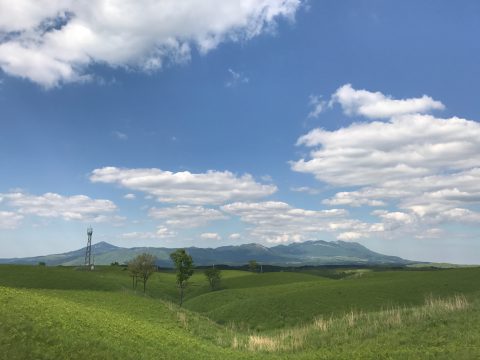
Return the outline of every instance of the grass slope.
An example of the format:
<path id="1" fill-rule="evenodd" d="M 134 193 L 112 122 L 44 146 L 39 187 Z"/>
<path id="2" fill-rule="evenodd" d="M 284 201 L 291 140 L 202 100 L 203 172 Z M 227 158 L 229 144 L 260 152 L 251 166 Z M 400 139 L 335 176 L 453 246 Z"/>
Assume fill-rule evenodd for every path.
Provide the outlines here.
<path id="1" fill-rule="evenodd" d="M 62 294 L 57 292 L 49 293 L 32 290 L 21 290 L 1 287 L 0 292 L 0 314 L 2 321 L 0 325 L 0 348 L 5 359 L 58 359 L 62 358 L 79 359 L 89 358 L 100 359 L 177 359 L 245 358 L 231 349 L 221 347 L 190 333 L 175 314 L 165 303 L 147 298 L 115 293 L 84 291 L 72 291 Z M 203 318 L 209 333 L 218 332 L 214 324 Z"/>
<path id="2" fill-rule="evenodd" d="M 234 286 L 230 287 L 230 281 L 224 281 L 225 290 L 205 293 L 186 300 L 185 307 L 204 314 L 221 323 L 235 323 L 238 327 L 265 330 L 298 325 L 308 321 L 317 316 L 339 315 L 352 310 L 373 311 L 392 306 L 413 306 L 422 304 L 429 295 L 446 297 L 459 293 L 469 294 L 480 290 L 480 272 L 478 268 L 468 268 L 436 271 L 399 271 L 369 272 L 362 276 L 336 280 L 320 277 L 315 281 L 310 281 L 310 276 L 304 279 L 303 274 L 289 274 L 289 277 L 298 277 L 298 282 L 282 283 L 282 273 L 257 274 L 240 278 L 234 282 Z M 259 282 L 264 286 L 256 286 Z"/>
<path id="3" fill-rule="evenodd" d="M 470 268 L 433 271 L 373 271 L 353 272 L 341 281 L 306 273 L 275 273 L 253 274 L 241 271 L 223 271 L 222 290 L 211 292 L 201 272 L 193 276 L 188 292 L 185 310 L 170 302 L 177 299 L 174 273 L 156 273 L 149 282 L 147 296 L 134 293 L 130 288 L 128 273 L 117 267 L 104 267 L 92 272 L 77 271 L 72 268 L 51 268 L 20 266 L 0 266 L 0 359 L 61 359 L 65 358 L 124 359 L 370 359 L 473 359 L 480 358 L 480 268 Z"/>

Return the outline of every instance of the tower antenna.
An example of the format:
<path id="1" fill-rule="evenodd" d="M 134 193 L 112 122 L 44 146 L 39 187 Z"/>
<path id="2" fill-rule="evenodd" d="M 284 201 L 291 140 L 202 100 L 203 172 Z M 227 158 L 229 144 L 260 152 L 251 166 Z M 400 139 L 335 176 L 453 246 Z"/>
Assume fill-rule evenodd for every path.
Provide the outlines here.
<path id="1" fill-rule="evenodd" d="M 91 227 L 87 228 L 87 244 L 85 256 L 85 265 L 86 269 L 90 270 L 92 265 L 91 260 L 92 255 L 91 250 L 91 243 L 93 231 L 92 227 L 90 226 Z"/>

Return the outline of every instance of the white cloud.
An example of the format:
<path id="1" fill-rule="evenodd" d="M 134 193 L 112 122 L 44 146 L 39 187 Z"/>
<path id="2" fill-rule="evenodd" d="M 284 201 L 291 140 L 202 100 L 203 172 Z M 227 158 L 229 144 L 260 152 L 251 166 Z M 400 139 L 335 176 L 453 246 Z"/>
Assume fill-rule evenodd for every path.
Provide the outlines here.
<path id="1" fill-rule="evenodd" d="M 164 226 L 160 226 L 157 228 L 156 235 L 159 238 L 167 238 L 176 236 L 176 232 L 171 230 Z"/>
<path id="2" fill-rule="evenodd" d="M 228 69 L 229 77 L 225 84 L 226 87 L 235 87 L 239 85 L 248 83 L 249 82 L 249 78 L 239 72 L 237 72 L 231 69 Z"/>
<path id="3" fill-rule="evenodd" d="M 353 231 L 349 232 L 344 232 L 338 235 L 337 238 L 339 240 L 348 241 L 352 241 L 357 240 L 366 236 L 363 234 L 358 232 L 354 232 Z"/>
<path id="4" fill-rule="evenodd" d="M 158 201 L 168 203 L 204 205 L 209 204 L 222 204 L 230 201 L 258 199 L 272 194 L 277 190 L 276 186 L 257 183 L 249 173 L 238 177 L 230 172 L 209 171 L 196 174 L 185 171 L 175 173 L 154 168 L 148 169 L 125 169 L 113 167 L 106 167 L 99 169 L 95 169 L 90 176 L 92 182 L 114 183 L 131 190 L 142 191 L 155 197 Z"/>
<path id="5" fill-rule="evenodd" d="M 124 195 L 124 198 L 130 200 L 132 200 L 136 199 L 136 195 L 131 193 L 127 193 L 129 194 Z"/>
<path id="6" fill-rule="evenodd" d="M 373 215 L 378 216 L 385 231 L 422 237 L 432 236 L 430 229 L 450 223 L 474 224 L 480 220 L 480 214 L 477 210 L 480 203 L 480 124 L 475 121 L 454 117 L 445 119 L 418 113 L 443 108 L 442 104 L 426 96 L 416 99 L 394 100 L 380 93 L 372 93 L 365 90 L 356 91 L 347 85 L 338 90 L 332 98 L 341 104 L 347 114 L 371 117 L 391 117 L 383 121 L 353 123 L 346 127 L 331 131 L 318 128 L 299 138 L 297 144 L 312 148 L 309 157 L 290 164 L 295 171 L 313 174 L 318 180 L 331 186 L 353 188 L 347 191 L 340 191 L 322 203 L 333 206 L 366 206 L 385 207 L 391 210 L 376 210 Z M 350 231 L 367 236 L 371 231 Z M 352 234 L 344 234 L 341 238 L 347 239 Z"/>
<path id="7" fill-rule="evenodd" d="M 480 218 L 478 213 L 467 208 L 480 204 L 480 167 L 468 170 L 456 172 L 447 172 L 425 177 L 412 178 L 408 180 L 408 186 L 405 186 L 405 180 L 393 180 L 370 187 L 364 187 L 357 191 L 337 193 L 332 199 L 327 199 L 325 202 L 331 205 L 340 203 L 339 199 L 345 199 L 344 205 L 354 206 L 359 204 L 376 205 L 371 202 L 378 201 L 386 204 L 380 206 L 394 205 L 416 220 L 408 226 L 416 225 L 416 226 L 437 224 L 450 222 L 463 223 L 473 223 Z M 377 210 L 372 213 L 383 218 L 384 210 Z M 389 224 L 390 229 L 393 224 Z"/>
<path id="8" fill-rule="evenodd" d="M 215 233 L 203 233 L 199 236 L 203 239 L 208 240 L 221 240 L 221 236 L 219 234 Z"/>
<path id="9" fill-rule="evenodd" d="M 124 66 L 150 71 L 160 68 L 166 63 L 177 63 L 190 59 L 191 48 L 196 48 L 203 54 L 225 41 L 239 41 L 249 39 L 271 29 L 279 18 L 292 18 L 300 5 L 300 0 L 234 0 L 230 1 L 216 0 L 183 0 L 181 6 L 174 0 L 151 1 L 147 0 L 100 0 L 95 2 L 80 0 L 17 0 L 13 3 L 6 0 L 0 0 L 0 42 L 0 67 L 8 74 L 25 78 L 50 88 L 60 83 L 76 81 L 88 78 L 88 66 L 94 64 L 105 64 L 113 67 Z"/>
<path id="10" fill-rule="evenodd" d="M 23 218 L 23 215 L 14 212 L 4 211 L 0 211 L 0 229 L 13 229 L 17 228 L 20 224 Z"/>
<path id="11" fill-rule="evenodd" d="M 162 219 L 168 227 L 169 226 L 179 228 L 191 228 L 203 226 L 212 221 L 222 220 L 227 218 L 223 213 L 218 210 L 199 206 L 179 205 L 174 207 L 158 208 L 152 208 L 149 212 L 149 216 L 156 219 Z"/>
<path id="12" fill-rule="evenodd" d="M 130 232 L 122 234 L 121 237 L 125 239 L 133 239 L 133 240 L 137 239 L 141 240 L 150 239 L 161 239 L 174 237 L 176 236 L 176 232 L 172 231 L 166 227 L 162 226 L 159 226 L 156 232 Z"/>
<path id="13" fill-rule="evenodd" d="M 349 205 L 347 206 L 358 207 L 363 205 L 374 206 L 386 206 L 385 202 L 374 198 L 378 197 L 378 193 L 376 193 L 370 189 L 366 189 L 360 193 L 360 191 L 340 192 L 336 193 L 331 199 L 326 199 L 321 202 L 328 205 L 336 206 Z"/>
<path id="14" fill-rule="evenodd" d="M 327 102 L 323 99 L 321 95 L 310 95 L 309 100 L 309 104 L 312 108 L 308 115 L 308 118 L 317 118 L 327 107 Z"/>
<path id="15" fill-rule="evenodd" d="M 46 193 L 40 196 L 17 192 L 13 193 L 1 194 L 8 205 L 18 209 L 18 213 L 25 215 L 33 215 L 50 218 L 61 218 L 65 220 L 90 221 L 95 222 L 118 221 L 122 220 L 122 218 L 112 215 L 117 209 L 116 205 L 110 200 L 102 200 L 92 199 L 85 195 L 65 196 L 53 193 Z"/>
<path id="16" fill-rule="evenodd" d="M 229 235 L 229 238 L 233 240 L 237 240 L 241 238 L 242 237 L 241 234 L 237 233 L 233 233 Z"/>
<path id="17" fill-rule="evenodd" d="M 377 210 L 371 213 L 381 218 L 383 226 L 386 231 L 392 231 L 400 229 L 405 232 L 419 231 L 420 227 L 419 220 L 414 214 L 410 214 L 405 212 L 398 211 L 394 211 L 390 212 L 385 210 Z"/>
<path id="18" fill-rule="evenodd" d="M 350 116 L 359 115 L 369 118 L 388 118 L 400 115 L 416 113 L 428 113 L 433 110 L 443 110 L 445 107 L 441 102 L 434 100 L 431 97 L 424 95 L 420 98 L 400 99 L 401 100 L 393 99 L 390 95 L 385 95 L 379 92 L 372 92 L 365 90 L 355 90 L 350 84 L 346 84 L 338 89 L 331 97 L 330 105 L 336 103 L 340 104 L 345 114 Z"/>
<path id="19" fill-rule="evenodd" d="M 310 154 L 310 159 L 302 159 L 292 164 L 293 170 L 313 174 L 319 179 L 330 184 L 344 186 L 380 184 L 390 180 L 408 179 L 436 174 L 447 170 L 456 171 L 478 166 L 480 158 L 480 123 L 460 118 L 441 119 L 426 115 L 415 114 L 396 117 L 385 122 L 355 123 L 347 127 L 332 131 L 315 129 L 298 139 L 298 144 L 314 148 Z"/>
<path id="20" fill-rule="evenodd" d="M 257 203 L 245 203 L 239 202 L 226 205 L 221 207 L 222 210 L 232 215 L 239 216 L 241 221 L 250 226 L 249 231 L 252 238 L 272 243 L 297 242 L 309 239 L 314 239 L 322 232 L 333 232 L 349 230 L 360 230 L 364 232 L 376 231 L 371 225 L 363 223 L 359 221 L 346 219 L 347 212 L 342 209 L 316 210 L 309 210 L 291 207 L 288 203 L 273 201 Z"/>
<path id="21" fill-rule="evenodd" d="M 390 212 L 379 210 L 381 211 L 375 211 L 374 214 L 379 216 L 383 219 L 389 221 L 396 222 L 394 223 L 410 224 L 414 222 L 414 220 L 411 215 L 407 214 L 403 212 Z"/>

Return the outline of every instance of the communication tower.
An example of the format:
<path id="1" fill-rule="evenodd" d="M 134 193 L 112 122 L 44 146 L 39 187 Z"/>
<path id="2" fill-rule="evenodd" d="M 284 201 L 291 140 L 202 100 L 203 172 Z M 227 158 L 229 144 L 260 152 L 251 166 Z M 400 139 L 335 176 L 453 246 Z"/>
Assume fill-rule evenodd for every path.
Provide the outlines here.
<path id="1" fill-rule="evenodd" d="M 87 244 L 85 256 L 85 266 L 87 269 L 91 269 L 92 265 L 91 259 L 92 257 L 91 246 L 91 242 L 92 238 L 93 230 L 90 226 L 87 230 Z"/>

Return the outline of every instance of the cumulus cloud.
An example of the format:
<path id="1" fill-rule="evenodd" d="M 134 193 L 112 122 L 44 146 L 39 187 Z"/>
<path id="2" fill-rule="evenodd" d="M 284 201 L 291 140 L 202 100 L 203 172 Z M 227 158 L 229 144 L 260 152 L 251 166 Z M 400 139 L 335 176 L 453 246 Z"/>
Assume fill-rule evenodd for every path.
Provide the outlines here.
<path id="1" fill-rule="evenodd" d="M 162 219 L 167 226 L 182 228 L 191 228 L 203 226 L 213 221 L 222 220 L 227 218 L 223 213 L 215 209 L 198 206 L 183 205 L 179 205 L 174 207 L 158 208 L 152 208 L 149 212 L 149 216 L 156 219 Z"/>
<path id="2" fill-rule="evenodd" d="M 480 203 L 480 123 L 456 117 L 441 118 L 419 113 L 443 108 L 443 104 L 426 96 L 416 99 L 395 100 L 380 93 L 352 89 L 350 85 L 344 85 L 331 98 L 340 103 L 347 115 L 361 115 L 372 118 L 387 118 L 382 121 L 358 122 L 336 130 L 315 129 L 299 138 L 297 144 L 311 148 L 309 157 L 290 163 L 294 171 L 313 174 L 320 181 L 335 187 L 345 187 L 351 189 L 339 192 L 322 203 L 333 206 L 371 206 L 389 208 L 394 210 L 378 210 L 372 213 L 379 218 L 385 231 L 394 231 L 428 237 L 430 230 L 447 223 L 459 223 L 472 224 L 480 220 L 480 214 L 476 209 Z M 352 234 L 343 234 L 342 238 L 352 237 Z M 369 234 L 361 231 L 355 231 L 364 235 Z"/>
<path id="3" fill-rule="evenodd" d="M 236 240 L 240 239 L 241 238 L 241 234 L 237 233 L 233 233 L 229 235 L 229 239 Z"/>
<path id="4" fill-rule="evenodd" d="M 348 232 L 344 232 L 338 235 L 337 238 L 338 240 L 347 241 L 352 241 L 357 240 L 363 237 L 365 237 L 365 235 L 359 232 L 350 231 Z"/>
<path id="5" fill-rule="evenodd" d="M 346 205 L 354 207 L 358 207 L 363 205 L 374 206 L 385 206 L 386 204 L 384 201 L 375 199 L 379 196 L 378 192 L 371 189 L 366 189 L 362 191 L 339 192 L 335 194 L 332 198 L 323 200 L 322 203 L 327 205 L 338 206 L 344 206 Z"/>
<path id="6" fill-rule="evenodd" d="M 409 222 L 408 227 L 417 226 L 416 231 L 425 231 L 419 227 L 423 225 L 428 226 L 449 222 L 464 223 L 473 223 L 480 219 L 480 214 L 474 210 L 468 208 L 480 204 L 480 167 L 458 172 L 442 173 L 430 176 L 413 178 L 409 179 L 407 187 L 405 180 L 393 180 L 373 186 L 361 188 L 355 191 L 337 193 L 332 199 L 325 200 L 326 203 L 339 205 L 340 200 L 345 200 L 342 204 L 353 206 L 360 204 L 380 206 L 392 205 L 407 213 L 413 220 Z M 385 221 L 384 210 L 377 210 L 372 213 L 379 216 Z M 401 227 L 398 221 L 393 227 L 391 215 L 388 229 Z M 378 201 L 384 203 L 384 205 L 373 203 Z"/>
<path id="7" fill-rule="evenodd" d="M 301 0 L 234 0 L 230 1 L 216 0 L 184 0 L 181 5 L 175 0 L 109 0 L 92 1 L 76 0 L 17 0 L 13 3 L 6 0 L 0 0 L 0 67 L 8 74 L 25 78 L 49 88 L 63 83 L 88 79 L 88 66 L 96 63 L 117 67 L 128 67 L 151 71 L 162 67 L 166 63 L 175 63 L 187 61 L 194 47 L 204 54 L 224 41 L 241 41 L 250 39 L 272 29 L 279 18 L 292 19 L 300 4 Z"/>
<path id="8" fill-rule="evenodd" d="M 158 239 L 171 238 L 176 236 L 176 232 L 173 231 L 164 226 L 159 226 L 155 232 L 130 232 L 122 234 L 121 237 L 124 239 L 140 240 L 151 239 Z"/>
<path id="9" fill-rule="evenodd" d="M 35 215 L 40 217 L 55 218 L 60 218 L 66 220 L 88 221 L 93 222 L 119 221 L 123 219 L 113 214 L 117 209 L 116 205 L 110 200 L 96 199 L 92 199 L 84 195 L 64 196 L 54 193 L 47 193 L 38 196 L 19 192 L 12 193 L 2 194 L 2 196 L 8 205 L 18 209 L 18 213 L 24 215 Z"/>
<path id="10" fill-rule="evenodd" d="M 457 118 L 442 119 L 427 115 L 414 114 L 395 117 L 386 122 L 355 123 L 347 127 L 332 131 L 317 128 L 299 138 L 297 144 L 315 148 L 310 152 L 310 159 L 302 159 L 291 164 L 294 171 L 314 174 L 317 179 L 331 184 L 343 186 L 380 184 L 392 180 L 407 179 L 431 175 L 447 171 L 455 171 L 472 168 L 479 164 L 480 150 L 480 124 L 474 121 Z"/>
<path id="11" fill-rule="evenodd" d="M 365 233 L 379 230 L 378 224 L 367 224 L 356 220 L 346 219 L 347 211 L 342 209 L 314 210 L 308 210 L 299 208 L 295 208 L 284 202 L 271 201 L 256 203 L 247 203 L 239 202 L 226 205 L 221 207 L 222 210 L 232 215 L 240 217 L 240 220 L 249 226 L 250 237 L 271 243 L 277 243 L 296 242 L 305 240 L 315 238 L 322 232 L 331 232 L 360 231 Z"/>
<path id="12" fill-rule="evenodd" d="M 411 224 L 413 221 L 412 216 L 403 212 L 388 212 L 384 210 L 379 210 L 381 211 L 375 211 L 374 214 L 379 216 L 384 219 L 388 221 L 391 221 L 397 223 L 407 224 Z"/>
<path id="13" fill-rule="evenodd" d="M 350 116 L 359 115 L 369 118 L 388 118 L 400 115 L 416 113 L 428 113 L 434 110 L 442 110 L 446 107 L 439 101 L 434 100 L 430 97 L 425 95 L 419 98 L 401 99 L 393 99 L 390 95 L 385 95 L 379 92 L 372 92 L 365 90 L 356 90 L 350 84 L 346 84 L 338 89 L 332 96 L 330 103 L 331 106 L 336 103 L 340 104 L 345 114 Z"/>
<path id="14" fill-rule="evenodd" d="M 215 233 L 203 233 L 199 236 L 203 239 L 208 240 L 221 240 L 221 236 L 219 234 Z"/>
<path id="15" fill-rule="evenodd" d="M 0 229 L 13 229 L 17 228 L 20 224 L 23 218 L 23 215 L 14 212 L 6 211 L 0 211 Z"/>
<path id="16" fill-rule="evenodd" d="M 222 204 L 230 201 L 247 200 L 253 200 L 273 194 L 278 189 L 273 185 L 266 185 L 256 182 L 250 174 L 238 176 L 230 172 L 208 171 L 204 173 L 191 173 L 187 171 L 175 173 L 154 168 L 148 169 L 127 169 L 112 167 L 106 167 L 99 169 L 95 169 L 90 176 L 92 182 L 112 183 L 117 184 L 127 189 L 144 192 L 154 197 L 160 202 L 170 203 L 202 205 L 209 204 Z"/>
<path id="17" fill-rule="evenodd" d="M 164 226 L 160 226 L 157 228 L 156 235 L 157 237 L 162 238 L 174 237 L 176 234 L 176 232 L 171 230 Z"/>
<path id="18" fill-rule="evenodd" d="M 132 200 L 136 199 L 136 195 L 131 193 L 127 193 L 129 194 L 124 195 L 124 198 L 130 200 Z"/>

